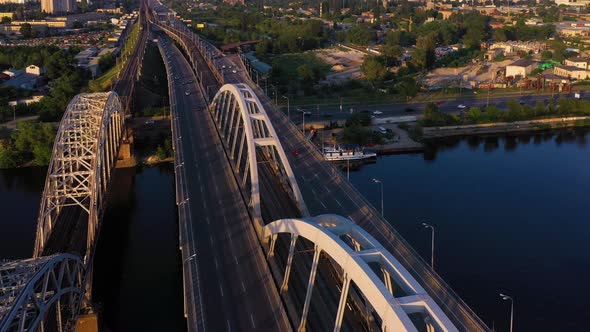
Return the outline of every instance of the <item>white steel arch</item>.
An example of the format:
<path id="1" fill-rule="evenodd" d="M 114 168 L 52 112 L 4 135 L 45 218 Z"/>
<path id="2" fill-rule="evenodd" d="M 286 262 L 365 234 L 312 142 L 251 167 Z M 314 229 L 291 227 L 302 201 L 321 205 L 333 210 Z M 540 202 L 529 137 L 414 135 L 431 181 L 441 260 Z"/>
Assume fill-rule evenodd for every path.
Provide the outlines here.
<path id="1" fill-rule="evenodd" d="M 78 206 L 88 214 L 88 222 L 86 248 L 87 257 L 93 245 L 105 203 L 112 170 L 114 169 L 124 132 L 124 111 L 118 96 L 114 91 L 104 93 L 87 93 L 76 95 L 68 105 L 59 127 L 53 149 L 53 154 L 49 166 L 42 198 L 36 234 L 34 257 L 42 256 L 46 245 L 62 209 L 68 206 Z"/>
<path id="2" fill-rule="evenodd" d="M 258 170 L 257 166 L 258 162 L 256 148 L 266 148 L 270 158 L 274 160 L 278 166 L 278 171 L 282 176 L 283 184 L 288 188 L 293 199 L 303 216 L 308 216 L 309 213 L 290 165 L 277 135 L 267 114 L 255 93 L 246 84 L 226 84 L 217 92 L 209 109 L 222 137 L 224 138 L 230 157 L 234 163 L 235 170 L 240 174 L 242 187 L 250 187 L 250 205 L 256 217 L 261 217 L 260 198 L 260 187 Z"/>
<path id="3" fill-rule="evenodd" d="M 10 261 L 0 265 L 0 332 L 15 331 L 32 331 L 41 330 L 45 327 L 57 331 L 73 331 L 74 329 L 84 294 L 84 287 L 85 269 L 82 261 L 79 257 L 67 254 L 50 256 L 16 261 Z M 55 314 L 55 317 L 48 318 L 49 313 Z M 49 326 L 45 326 L 47 320 Z"/>
<path id="4" fill-rule="evenodd" d="M 418 331 L 408 315 L 415 313 L 423 314 L 429 331 L 449 331 L 454 332 L 458 330 L 425 290 L 391 253 L 390 253 L 368 233 L 360 227 L 342 216 L 329 214 L 300 219 L 283 219 L 272 222 L 264 227 L 264 242 L 269 258 L 273 256 L 277 235 L 281 233 L 291 234 L 291 244 L 283 281 L 283 287 L 288 284 L 295 243 L 300 236 L 312 242 L 315 249 L 314 259 L 299 329 L 304 329 L 320 253 L 323 252 L 334 260 L 343 270 L 343 285 L 334 331 L 339 331 L 342 323 L 350 282 L 354 281 L 372 307 L 382 320 L 382 331 Z M 369 263 L 378 263 L 381 267 L 383 282 L 369 265 Z M 405 295 L 400 297 L 394 297 L 394 287 L 399 287 Z"/>

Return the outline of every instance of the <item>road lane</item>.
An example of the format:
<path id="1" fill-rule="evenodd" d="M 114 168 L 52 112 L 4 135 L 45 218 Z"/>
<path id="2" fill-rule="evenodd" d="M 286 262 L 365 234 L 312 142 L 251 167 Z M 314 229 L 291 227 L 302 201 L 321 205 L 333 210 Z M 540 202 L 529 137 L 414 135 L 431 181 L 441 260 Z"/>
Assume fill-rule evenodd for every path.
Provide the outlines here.
<path id="1" fill-rule="evenodd" d="M 198 266 L 199 288 L 194 290 L 199 294 L 189 297 L 193 302 L 202 297 L 206 331 L 247 331 L 251 330 L 282 331 L 291 330 L 253 229 L 247 210 L 211 119 L 206 109 L 206 104 L 195 84 L 196 80 L 188 63 L 177 48 L 169 43 L 166 37 L 160 37 L 167 49 L 170 69 L 172 73 L 169 77 L 175 95 L 173 116 L 177 117 L 178 135 L 182 141 L 183 164 L 177 166 L 183 171 L 184 186 L 189 223 L 187 232 L 196 249 L 196 256 L 189 255 L 188 263 Z"/>

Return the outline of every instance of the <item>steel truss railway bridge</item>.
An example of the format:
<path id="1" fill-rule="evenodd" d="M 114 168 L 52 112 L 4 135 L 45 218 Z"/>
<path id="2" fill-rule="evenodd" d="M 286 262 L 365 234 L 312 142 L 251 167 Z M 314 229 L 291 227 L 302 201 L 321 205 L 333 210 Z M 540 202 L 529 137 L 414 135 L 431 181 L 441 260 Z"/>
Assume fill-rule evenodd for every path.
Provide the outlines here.
<path id="1" fill-rule="evenodd" d="M 42 196 L 34 246 L 33 258 L 23 260 L 0 262 L 0 331 L 74 331 L 81 311 L 91 311 L 92 270 L 95 248 L 109 191 L 111 177 L 118 159 L 120 147 L 129 140 L 125 122 L 130 110 L 135 82 L 139 77 L 147 36 L 146 8 L 142 6 L 138 22 L 141 32 L 129 61 L 113 84 L 113 91 L 109 92 L 79 94 L 70 101 L 60 123 L 55 141 Z"/>
<path id="2" fill-rule="evenodd" d="M 337 187 L 351 187 L 338 171 L 323 162 L 319 153 L 248 77 L 242 62 L 234 63 L 241 74 L 227 76 L 221 69 L 229 59 L 169 15 L 160 4 L 152 1 L 150 13 L 142 6 L 142 16 L 177 43 L 192 68 L 197 90 L 206 107 L 194 112 L 207 112 L 223 152 L 223 162 L 228 164 L 249 226 L 254 230 L 256 250 L 261 251 L 264 264 L 272 285 L 267 291 L 281 298 L 279 314 L 288 320 L 285 330 L 454 331 L 490 331 L 487 327 L 361 196 L 353 190 L 345 194 L 363 205 L 356 211 L 365 218 L 363 224 L 336 200 Z M 77 95 L 69 104 L 59 127 L 42 199 L 33 258 L 0 264 L 0 331 L 74 330 L 81 308 L 89 306 L 94 252 L 109 189 L 109 183 L 125 133 L 126 107 L 116 92 Z M 189 331 L 206 331 L 211 323 L 205 313 L 203 299 L 208 290 L 200 276 L 204 272 L 191 267 L 190 260 L 199 260 L 202 254 L 194 250 L 196 239 L 185 230 L 191 229 L 189 214 L 185 209 L 191 200 L 190 191 L 180 189 L 188 179 L 188 164 L 181 153 L 183 141 L 179 108 L 182 100 L 171 106 L 181 244 L 184 271 L 185 315 Z M 317 197 L 310 196 L 315 182 L 322 182 L 340 207 L 323 214 L 317 206 Z M 294 146 L 306 147 L 306 162 L 317 162 L 325 176 L 311 180 L 300 158 L 284 153 Z M 168 64 L 170 92 L 176 84 Z M 256 324 L 251 314 L 251 329 L 256 331 Z M 132 67 L 138 68 L 140 60 L 134 58 Z M 235 281 L 247 276 L 234 275 Z M 134 89 L 126 87 L 127 95 Z"/>

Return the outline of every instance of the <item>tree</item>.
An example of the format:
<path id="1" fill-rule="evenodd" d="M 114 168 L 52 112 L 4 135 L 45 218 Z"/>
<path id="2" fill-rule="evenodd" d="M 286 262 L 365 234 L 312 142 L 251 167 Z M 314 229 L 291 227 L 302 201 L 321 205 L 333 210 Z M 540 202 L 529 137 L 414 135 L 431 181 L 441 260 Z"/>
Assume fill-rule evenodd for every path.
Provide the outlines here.
<path id="1" fill-rule="evenodd" d="M 9 17 L 7 16 L 3 16 L 5 17 L 2 17 L 1 22 L 3 24 L 7 24 L 11 22 L 13 20 Z"/>
<path id="2" fill-rule="evenodd" d="M 75 29 L 79 29 L 83 27 L 82 23 L 78 21 L 74 21 L 72 25 L 72 28 Z"/>
<path id="3" fill-rule="evenodd" d="M 361 25 L 356 25 L 346 32 L 346 40 L 347 42 L 359 45 L 367 45 L 373 41 L 375 37 L 375 33 L 366 27 Z"/>
<path id="4" fill-rule="evenodd" d="M 27 23 L 23 23 L 25 24 L 21 24 L 20 28 L 20 32 L 25 39 L 31 38 L 33 35 L 33 30 L 31 24 Z"/>
<path id="5" fill-rule="evenodd" d="M 435 54 L 436 37 L 437 33 L 433 32 L 418 38 L 416 44 L 416 49 L 413 54 L 412 61 L 419 67 L 423 69 L 430 68 L 434 65 L 436 59 Z"/>
<path id="6" fill-rule="evenodd" d="M 467 116 L 472 123 L 478 123 L 482 118 L 482 110 L 477 107 L 472 107 L 468 110 L 467 115 Z"/>
<path id="7" fill-rule="evenodd" d="M 366 79 L 373 82 L 380 81 L 384 80 L 388 73 L 386 66 L 383 62 L 382 58 L 374 57 L 366 57 L 362 65 L 361 66 L 361 70 L 364 74 Z"/>
<path id="8" fill-rule="evenodd" d="M 348 119 L 347 119 L 345 123 L 345 127 L 362 127 L 370 125 L 371 121 L 370 116 L 368 113 L 358 112 L 350 115 Z"/>
<path id="9" fill-rule="evenodd" d="M 544 103 L 541 101 L 537 101 L 535 105 L 534 113 L 536 113 L 533 115 L 538 116 L 544 114 L 546 110 L 545 107 Z"/>
<path id="10" fill-rule="evenodd" d="M 399 83 L 397 88 L 400 94 L 406 98 L 408 100 L 411 98 L 416 96 L 418 92 L 418 89 L 416 81 L 412 78 L 410 77 L 406 77 L 408 78 L 405 78 Z"/>

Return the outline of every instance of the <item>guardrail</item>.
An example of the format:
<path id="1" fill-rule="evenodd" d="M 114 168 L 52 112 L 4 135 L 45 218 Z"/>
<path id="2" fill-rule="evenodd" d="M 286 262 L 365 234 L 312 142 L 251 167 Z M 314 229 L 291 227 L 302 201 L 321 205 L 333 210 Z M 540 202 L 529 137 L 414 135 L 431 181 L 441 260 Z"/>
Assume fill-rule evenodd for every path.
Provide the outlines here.
<path id="1" fill-rule="evenodd" d="M 178 210 L 179 224 L 179 248 L 181 251 L 183 274 L 183 291 L 184 315 L 188 321 L 187 323 L 189 331 L 194 331 L 205 330 L 206 323 L 203 308 L 199 276 L 199 270 L 197 260 L 193 259 L 196 254 L 196 249 L 192 241 L 189 240 L 190 229 L 192 229 L 192 224 L 190 207 L 188 193 L 184 163 L 183 146 L 181 132 L 179 126 L 179 116 L 177 113 L 177 106 L 175 89 L 173 89 L 173 83 L 169 83 L 168 87 L 170 106 L 170 112 L 172 136 L 172 143 L 174 154 L 174 168 L 176 187 L 176 202 Z M 169 66 L 168 61 L 164 61 L 167 73 L 170 81 L 174 82 L 173 74 Z M 158 40 L 158 47 L 162 58 L 166 60 L 166 55 L 162 45 L 162 41 Z M 199 304 L 199 309 L 193 306 Z"/>

